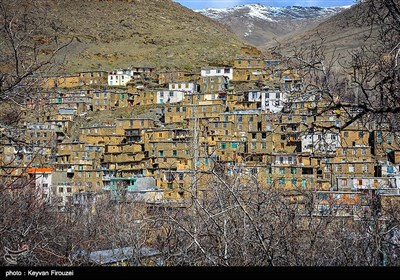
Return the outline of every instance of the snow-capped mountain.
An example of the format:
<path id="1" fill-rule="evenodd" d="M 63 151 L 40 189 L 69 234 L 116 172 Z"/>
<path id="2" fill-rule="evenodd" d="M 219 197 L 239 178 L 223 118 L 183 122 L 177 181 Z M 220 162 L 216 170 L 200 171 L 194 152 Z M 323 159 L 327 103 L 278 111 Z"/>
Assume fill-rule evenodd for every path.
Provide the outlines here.
<path id="1" fill-rule="evenodd" d="M 198 12 L 221 23 L 230 26 L 233 31 L 245 40 L 257 46 L 263 46 L 272 40 L 288 34 L 312 28 L 328 18 L 350 7 L 351 6 L 333 7 L 301 7 L 297 6 L 279 7 L 272 7 L 259 4 L 247 4 L 225 9 L 213 9 L 195 10 Z"/>

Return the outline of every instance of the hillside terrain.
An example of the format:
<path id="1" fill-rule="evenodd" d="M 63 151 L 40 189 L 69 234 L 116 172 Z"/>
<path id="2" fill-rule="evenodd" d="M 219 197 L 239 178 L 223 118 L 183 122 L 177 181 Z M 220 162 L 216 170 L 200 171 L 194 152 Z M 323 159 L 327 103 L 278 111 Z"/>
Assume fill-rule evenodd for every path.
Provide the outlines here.
<path id="1" fill-rule="evenodd" d="M 373 46 L 373 38 L 376 34 L 376 30 L 366 23 L 360 20 L 361 16 L 360 16 L 364 11 L 364 6 L 358 4 L 335 15 L 311 29 L 297 34 L 293 36 L 283 36 L 276 42 L 272 42 L 266 46 L 268 47 L 279 46 L 279 50 L 284 53 L 293 53 L 294 50 L 299 48 L 308 49 L 308 51 L 313 44 L 323 44 L 326 49 L 326 52 L 332 54 L 333 52 L 347 58 L 352 51 L 361 47 L 362 46 Z"/>
<path id="2" fill-rule="evenodd" d="M 59 54 L 65 57 L 65 66 L 66 72 L 82 71 L 83 70 L 110 69 L 133 65 L 163 67 L 175 67 L 186 68 L 199 67 L 211 64 L 227 64 L 231 62 L 236 52 L 244 43 L 239 39 L 229 29 L 206 17 L 170 0 L 120 0 L 108 1 L 94 0 L 90 1 L 66 0 L 42 0 L 34 3 L 44 6 L 49 20 L 57 26 L 58 34 L 58 40 L 68 41 L 70 38 L 74 38 L 73 42 Z M 44 25 L 43 32 L 44 40 L 53 38 L 53 29 Z"/>

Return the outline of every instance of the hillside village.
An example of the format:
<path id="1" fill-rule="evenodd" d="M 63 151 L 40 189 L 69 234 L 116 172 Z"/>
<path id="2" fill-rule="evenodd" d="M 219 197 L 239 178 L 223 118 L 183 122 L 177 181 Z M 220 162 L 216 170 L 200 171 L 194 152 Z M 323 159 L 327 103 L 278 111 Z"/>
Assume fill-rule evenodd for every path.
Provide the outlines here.
<path id="1" fill-rule="evenodd" d="M 108 71 L 85 71 L 70 75 L 49 76 L 43 82 L 42 98 L 25 98 L 27 111 L 42 112 L 33 118 L 28 113 L 17 130 L 3 131 L 9 138 L 1 143 L 1 176 L 9 178 L 8 182 L 22 182 L 13 179 L 27 173 L 26 180 L 34 185 L 41 200 L 56 205 L 61 212 L 67 206 L 92 204 L 101 196 L 115 202 L 142 200 L 151 205 L 158 204 L 185 205 L 195 194 L 201 194 L 213 175 L 228 181 L 235 176 L 246 182 L 257 182 L 263 188 L 277 187 L 286 190 L 290 199 L 297 200 L 295 190 L 312 190 L 315 195 L 315 215 L 322 215 L 334 205 L 337 215 L 353 217 L 361 211 L 371 211 L 369 204 L 362 202 L 377 196 L 383 204 L 400 196 L 400 133 L 387 130 L 372 123 L 367 127 L 356 122 L 346 128 L 341 127 L 353 112 L 324 110 L 327 104 L 323 97 L 305 90 L 301 73 L 297 70 L 289 70 L 278 55 L 264 56 L 254 48 L 245 48 L 234 59 L 233 65 L 211 66 L 194 71 L 136 66 Z M 29 143 L 22 146 L 16 139 Z M 112 116 L 103 120 L 104 113 Z"/>

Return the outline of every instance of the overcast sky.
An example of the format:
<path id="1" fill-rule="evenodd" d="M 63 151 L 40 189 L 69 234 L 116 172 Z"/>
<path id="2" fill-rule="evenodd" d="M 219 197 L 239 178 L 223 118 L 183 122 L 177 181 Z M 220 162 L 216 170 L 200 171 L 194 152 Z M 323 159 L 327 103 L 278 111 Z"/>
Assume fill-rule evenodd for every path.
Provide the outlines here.
<path id="1" fill-rule="evenodd" d="M 212 8 L 223 8 L 232 7 L 238 5 L 257 3 L 262 4 L 268 6 L 319 6 L 323 7 L 332 6 L 345 6 L 354 4 L 355 0 L 173 0 L 193 10 L 197 9 Z"/>

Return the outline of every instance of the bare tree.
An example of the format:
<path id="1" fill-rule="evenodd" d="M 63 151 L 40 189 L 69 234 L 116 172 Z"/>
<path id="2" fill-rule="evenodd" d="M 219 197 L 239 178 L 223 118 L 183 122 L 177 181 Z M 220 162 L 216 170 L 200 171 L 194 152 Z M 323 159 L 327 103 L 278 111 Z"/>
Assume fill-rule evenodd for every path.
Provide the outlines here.
<path id="1" fill-rule="evenodd" d="M 1 234 L 0 249 L 3 253 L 1 263 L 8 265 L 41 265 L 53 263 L 58 264 L 64 263 L 63 255 L 58 254 L 57 245 L 59 241 L 57 233 L 61 229 L 62 223 L 49 207 L 40 199 L 36 195 L 35 179 L 29 178 L 25 172 L 36 157 L 40 157 L 40 147 L 34 151 L 32 145 L 26 141 L 24 122 L 30 118 L 36 118 L 40 113 L 35 105 L 42 101 L 42 94 L 43 77 L 60 66 L 55 59 L 57 53 L 69 44 L 58 39 L 59 29 L 56 22 L 52 22 L 48 16 L 45 1 L 18 1 L 0 0 L 0 44 L 1 50 L 0 63 L 0 143 L 3 149 L 9 146 L 11 152 L 8 159 L 1 158 L 0 163 L 0 205 L 3 214 L 0 223 Z M 22 158 L 24 151 L 34 152 L 32 158 L 23 162 Z"/>

